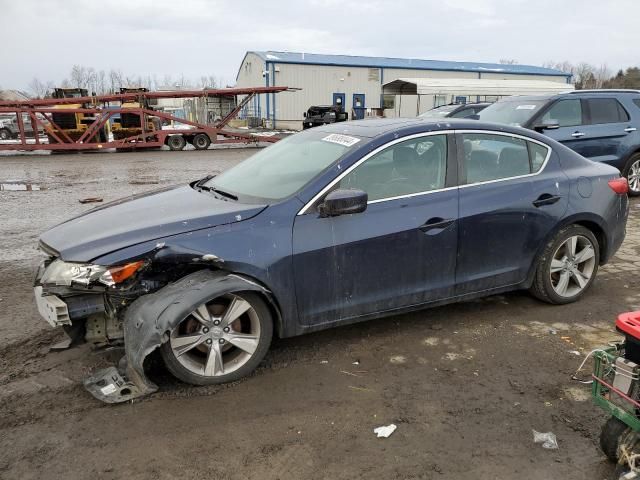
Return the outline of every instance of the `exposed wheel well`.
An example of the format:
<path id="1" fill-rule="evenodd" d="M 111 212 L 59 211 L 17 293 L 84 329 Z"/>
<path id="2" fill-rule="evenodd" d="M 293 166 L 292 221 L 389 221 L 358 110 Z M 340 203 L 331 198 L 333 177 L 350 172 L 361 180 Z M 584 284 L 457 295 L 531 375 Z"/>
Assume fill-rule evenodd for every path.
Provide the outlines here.
<path id="1" fill-rule="evenodd" d="M 247 290 L 247 292 L 260 296 L 262 298 L 269 309 L 273 319 L 273 332 L 275 337 L 281 338 L 283 326 L 282 323 L 283 322 L 282 317 L 279 306 L 274 296 L 261 291 Z M 243 293 L 243 290 L 238 290 L 237 293 Z"/>

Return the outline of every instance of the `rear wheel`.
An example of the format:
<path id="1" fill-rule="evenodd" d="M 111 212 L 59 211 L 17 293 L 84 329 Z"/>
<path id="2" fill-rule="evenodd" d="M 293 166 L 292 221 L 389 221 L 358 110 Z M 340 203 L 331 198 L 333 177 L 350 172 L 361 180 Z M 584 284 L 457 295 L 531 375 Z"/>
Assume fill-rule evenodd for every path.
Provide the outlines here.
<path id="1" fill-rule="evenodd" d="M 167 144 L 172 151 L 178 151 L 183 150 L 186 144 L 186 141 L 182 135 L 172 135 L 167 138 Z"/>
<path id="2" fill-rule="evenodd" d="M 208 135 L 203 133 L 201 133 L 194 136 L 192 142 L 191 142 L 195 148 L 195 149 L 200 150 L 207 150 L 211 143 L 211 141 Z"/>
<path id="3" fill-rule="evenodd" d="M 640 153 L 636 153 L 629 159 L 623 173 L 628 182 L 629 188 L 629 196 L 636 196 L 640 195 Z"/>
<path id="4" fill-rule="evenodd" d="M 160 351 L 168 370 L 176 377 L 184 382 L 196 385 L 207 385 L 223 383 L 236 380 L 245 376 L 255 369 L 264 357 L 270 345 L 273 330 L 272 317 L 268 307 L 259 295 L 249 292 L 239 292 L 220 296 L 199 306 L 190 314 L 170 333 L 169 340 L 161 346 Z"/>
<path id="5" fill-rule="evenodd" d="M 571 225 L 561 230 L 547 245 L 541 256 L 537 260 L 536 272 L 531 291 L 536 297 L 546 302 L 554 304 L 564 304 L 573 302 L 580 298 L 591 285 L 596 275 L 599 263 L 599 244 L 592 232 L 586 228 L 578 225 Z"/>

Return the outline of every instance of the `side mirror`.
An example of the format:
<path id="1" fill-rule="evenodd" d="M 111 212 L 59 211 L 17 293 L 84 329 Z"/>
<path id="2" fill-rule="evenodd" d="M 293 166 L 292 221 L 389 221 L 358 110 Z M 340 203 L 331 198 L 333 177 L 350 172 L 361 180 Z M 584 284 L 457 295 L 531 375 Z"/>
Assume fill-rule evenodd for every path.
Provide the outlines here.
<path id="1" fill-rule="evenodd" d="M 536 131 L 541 133 L 545 130 L 554 130 L 560 128 L 559 124 L 555 123 L 550 123 L 552 124 L 542 124 L 534 125 L 533 128 Z"/>
<path id="2" fill-rule="evenodd" d="M 350 189 L 338 189 L 329 193 L 318 207 L 319 212 L 321 217 L 329 217 L 347 214 L 352 214 L 364 212 L 367 208 L 368 194 L 362 190 Z"/>
<path id="3" fill-rule="evenodd" d="M 465 117 L 463 118 L 474 120 L 480 120 L 480 116 L 477 114 L 473 114 Z"/>

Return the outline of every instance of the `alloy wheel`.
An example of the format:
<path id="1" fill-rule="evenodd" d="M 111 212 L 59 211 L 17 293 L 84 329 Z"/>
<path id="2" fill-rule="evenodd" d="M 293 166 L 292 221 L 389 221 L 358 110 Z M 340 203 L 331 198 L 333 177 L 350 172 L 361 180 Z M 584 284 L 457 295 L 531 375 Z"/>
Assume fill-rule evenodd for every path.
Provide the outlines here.
<path id="1" fill-rule="evenodd" d="M 634 162 L 629 169 L 627 176 L 629 187 L 630 190 L 636 193 L 640 193 L 640 159 Z"/>
<path id="2" fill-rule="evenodd" d="M 580 235 L 570 237 L 559 246 L 553 256 L 550 267 L 550 274 L 551 284 L 555 292 L 560 296 L 565 298 L 569 298 L 577 295 L 585 289 L 589 283 L 595 271 L 595 252 L 593 244 L 587 237 Z"/>
<path id="3" fill-rule="evenodd" d="M 171 349 L 178 362 L 189 371 L 197 375 L 215 377 L 230 374 L 245 365 L 251 358 L 258 347 L 260 336 L 260 322 L 256 311 L 249 302 L 240 296 L 230 294 L 199 306 L 172 331 L 169 341 Z"/>

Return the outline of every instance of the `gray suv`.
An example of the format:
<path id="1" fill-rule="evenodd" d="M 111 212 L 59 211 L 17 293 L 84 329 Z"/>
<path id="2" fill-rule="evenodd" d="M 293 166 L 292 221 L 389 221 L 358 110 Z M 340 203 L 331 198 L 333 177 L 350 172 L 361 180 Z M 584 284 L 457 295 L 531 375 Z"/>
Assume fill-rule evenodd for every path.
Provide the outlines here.
<path id="1" fill-rule="evenodd" d="M 562 143 L 585 157 L 595 161 L 609 164 L 619 169 L 629 181 L 629 195 L 640 195 L 640 90 L 577 90 L 571 92 L 550 96 L 517 96 L 504 98 L 481 111 L 476 118 L 486 121 L 520 126 L 538 131 Z"/>

